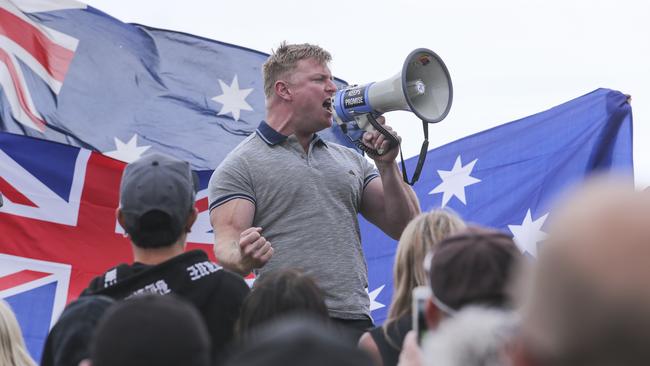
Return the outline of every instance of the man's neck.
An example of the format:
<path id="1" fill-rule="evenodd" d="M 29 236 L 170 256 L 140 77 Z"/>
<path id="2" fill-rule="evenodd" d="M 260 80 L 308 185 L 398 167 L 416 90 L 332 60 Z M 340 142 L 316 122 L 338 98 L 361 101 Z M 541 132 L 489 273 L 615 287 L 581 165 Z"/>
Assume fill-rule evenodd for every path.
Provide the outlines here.
<path id="1" fill-rule="evenodd" d="M 266 122 L 272 128 L 279 133 L 283 135 L 288 136 L 295 133 L 295 128 L 294 123 L 293 114 L 290 109 L 282 107 L 284 106 L 276 106 L 275 108 L 271 108 L 267 109 Z"/>
<path id="2" fill-rule="evenodd" d="M 296 130 L 295 125 L 294 116 L 290 110 L 278 110 L 282 108 L 267 109 L 266 123 L 276 131 L 286 136 L 295 135 L 298 141 L 306 153 L 309 149 L 309 145 L 314 136 L 314 132 L 305 132 Z"/>
<path id="3" fill-rule="evenodd" d="M 137 262 L 148 265 L 155 265 L 159 264 L 184 253 L 185 246 L 183 242 L 177 242 L 169 246 L 158 248 L 141 248 L 132 243 L 134 262 Z"/>

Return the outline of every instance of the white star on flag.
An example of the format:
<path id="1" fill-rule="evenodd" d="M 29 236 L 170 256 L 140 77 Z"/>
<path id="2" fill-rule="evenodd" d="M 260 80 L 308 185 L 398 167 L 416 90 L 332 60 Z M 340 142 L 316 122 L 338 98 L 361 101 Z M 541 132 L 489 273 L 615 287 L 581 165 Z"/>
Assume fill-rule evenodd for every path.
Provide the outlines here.
<path id="1" fill-rule="evenodd" d="M 537 246 L 538 242 L 544 240 L 547 234 L 540 229 L 542 227 L 548 215 L 548 213 L 535 220 L 532 220 L 531 210 L 529 208 L 521 225 L 508 225 L 508 227 L 514 236 L 513 238 L 522 253 L 528 253 L 533 256 L 537 256 Z"/>
<path id="2" fill-rule="evenodd" d="M 102 153 L 105 155 L 125 162 L 130 163 L 140 158 L 142 154 L 146 151 L 151 147 L 150 145 L 142 146 L 137 146 L 137 134 L 134 134 L 129 141 L 125 143 L 116 137 L 114 138 L 116 146 L 116 150 Z"/>
<path id="3" fill-rule="evenodd" d="M 253 89 L 240 89 L 239 86 L 237 75 L 235 75 L 230 87 L 219 78 L 219 83 L 221 87 L 222 94 L 211 99 L 214 101 L 222 104 L 222 108 L 218 113 L 218 115 L 223 115 L 229 113 L 231 113 L 235 121 L 239 120 L 241 110 L 253 111 L 253 109 L 246 101 L 246 97 L 251 93 Z"/>
<path id="4" fill-rule="evenodd" d="M 377 296 L 378 296 L 385 286 L 386 285 L 383 285 L 369 293 L 367 288 L 366 290 L 368 293 L 370 301 L 370 311 L 372 311 L 385 307 L 385 305 L 376 301 Z"/>
<path id="5" fill-rule="evenodd" d="M 442 203 L 442 207 L 445 207 L 446 205 L 453 196 L 457 197 L 462 203 L 466 205 L 465 191 L 465 187 L 480 182 L 481 180 L 470 176 L 473 168 L 478 159 L 476 159 L 463 167 L 460 154 L 457 158 L 451 171 L 437 170 L 438 173 L 442 180 L 443 181 L 428 194 L 443 193 Z"/>

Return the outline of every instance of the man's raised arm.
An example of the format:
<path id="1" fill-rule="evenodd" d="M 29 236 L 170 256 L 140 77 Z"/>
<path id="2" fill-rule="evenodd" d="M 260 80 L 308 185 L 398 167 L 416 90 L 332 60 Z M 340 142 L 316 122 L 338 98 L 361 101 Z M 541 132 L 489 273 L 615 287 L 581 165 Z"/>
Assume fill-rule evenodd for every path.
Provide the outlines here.
<path id="1" fill-rule="evenodd" d="M 376 149 L 388 150 L 383 156 L 368 154 L 375 162 L 381 179 L 372 179 L 364 189 L 361 210 L 362 215 L 392 238 L 398 240 L 407 224 L 420 212 L 419 200 L 413 189 L 404 182 L 395 160 L 399 152 L 399 146 L 394 146 L 390 151 L 388 141 L 377 131 L 364 133 L 363 141 L 366 146 Z M 401 138 L 394 132 L 390 126 L 386 125 L 384 117 L 380 116 L 376 119 L 387 130 L 395 136 L 397 140 L 401 142 Z"/>

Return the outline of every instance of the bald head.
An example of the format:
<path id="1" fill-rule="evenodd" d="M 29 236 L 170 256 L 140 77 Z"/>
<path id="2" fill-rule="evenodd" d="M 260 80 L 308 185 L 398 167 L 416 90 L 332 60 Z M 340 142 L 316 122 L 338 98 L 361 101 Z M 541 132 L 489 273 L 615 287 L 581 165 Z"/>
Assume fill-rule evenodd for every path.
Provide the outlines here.
<path id="1" fill-rule="evenodd" d="M 650 348 L 645 345 L 650 336 L 650 219 L 650 194 L 646 192 L 635 192 L 631 184 L 600 180 L 589 183 L 553 212 L 549 224 L 549 236 L 540 253 L 532 282 L 521 297 L 523 305 L 523 335 L 528 347 L 542 365 L 611 365 L 615 364 L 641 365 L 650 363 Z"/>

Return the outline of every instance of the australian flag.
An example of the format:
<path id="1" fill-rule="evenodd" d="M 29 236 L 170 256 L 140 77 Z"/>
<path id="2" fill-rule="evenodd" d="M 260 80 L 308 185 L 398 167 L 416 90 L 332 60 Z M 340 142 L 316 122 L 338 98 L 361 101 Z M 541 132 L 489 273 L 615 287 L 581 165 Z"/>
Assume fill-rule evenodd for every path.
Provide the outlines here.
<path id="1" fill-rule="evenodd" d="M 74 299 L 91 278 L 117 263 L 131 261 L 130 247 L 115 219 L 120 175 L 125 164 L 110 157 L 129 162 L 154 149 L 189 161 L 202 179 L 196 203 L 200 215 L 188 239 L 192 248 L 203 248 L 211 254 L 212 235 L 207 212 L 207 179 L 223 157 L 264 119 L 264 99 L 261 66 L 267 55 L 256 51 L 180 33 L 123 23 L 79 2 L 68 0 L 0 0 L 0 132 L 0 191 L 5 198 L 0 213 L 0 297 L 8 299 L 18 316 L 32 354 L 38 361 L 45 335 L 67 301 Z M 626 95 L 602 88 L 551 110 L 462 139 L 429 152 L 419 183 L 414 185 L 423 209 L 450 207 L 467 220 L 511 232 L 524 252 L 534 255 L 552 200 L 565 188 L 595 171 L 615 170 L 632 175 L 632 117 Z M 367 223 L 362 223 L 362 236 L 369 267 L 371 307 L 376 323 L 382 323 L 392 294 L 392 267 L 396 243 Z M 331 140 L 344 141 L 336 127 L 326 133 Z M 413 172 L 416 161 L 409 158 L 406 168 Z"/>
<path id="2" fill-rule="evenodd" d="M 85 4 L 68 0 L 0 0 L 0 131 L 17 133 L 86 148 L 126 161 L 132 161 L 151 149 L 175 156 L 189 162 L 196 169 L 214 169 L 231 149 L 257 128 L 265 115 L 265 101 L 261 68 L 268 55 L 260 52 L 187 34 L 123 23 Z M 349 145 L 338 125 L 322 134 L 324 138 Z M 337 79 L 338 86 L 346 84 Z"/>
<path id="3" fill-rule="evenodd" d="M 46 335 L 67 302 L 76 298 L 92 279 L 114 265 L 131 261 L 131 247 L 115 217 L 115 211 L 119 204 L 119 184 L 125 163 L 88 150 L 58 143 L 0 131 L 0 188 L 4 203 L 0 211 L 0 297 L 8 301 L 17 315 L 31 353 L 38 361 Z M 204 249 L 211 257 L 213 237 L 208 216 L 207 187 L 210 171 L 199 171 L 199 188 L 195 203 L 200 215 L 188 237 L 188 249 Z"/>
<path id="4" fill-rule="evenodd" d="M 627 177 L 633 187 L 632 130 L 632 115 L 628 96 L 613 90 L 600 89 L 541 113 L 499 126 L 461 139 L 430 151 L 420 179 L 414 187 L 423 211 L 443 207 L 450 208 L 468 222 L 496 228 L 512 235 L 521 251 L 534 258 L 539 243 L 545 236 L 544 225 L 555 199 L 564 191 L 594 173 L 607 172 Z M 375 320 L 381 322 L 386 316 L 386 304 L 390 304 L 392 284 L 392 268 L 396 244 L 369 223 L 362 222 L 363 243 L 369 268 L 371 303 Z M 407 170 L 413 170 L 417 162 L 417 157 L 406 161 Z"/>

